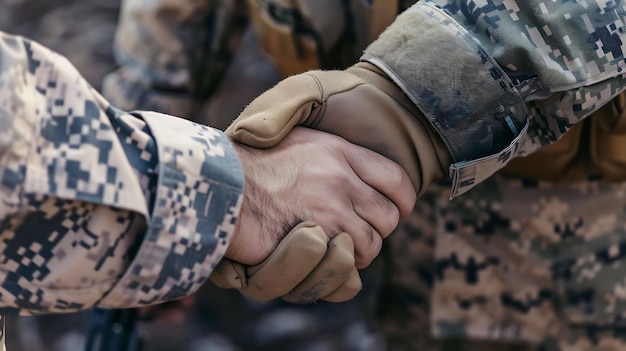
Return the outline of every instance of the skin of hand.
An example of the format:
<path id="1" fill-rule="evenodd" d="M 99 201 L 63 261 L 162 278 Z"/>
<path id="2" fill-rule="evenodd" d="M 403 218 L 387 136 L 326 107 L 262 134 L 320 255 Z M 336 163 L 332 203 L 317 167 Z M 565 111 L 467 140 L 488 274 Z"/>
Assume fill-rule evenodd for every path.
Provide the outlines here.
<path id="1" fill-rule="evenodd" d="M 246 265 L 255 265 L 267 257 L 286 233 L 298 223 L 307 220 L 317 223 L 330 238 L 342 232 L 348 232 L 354 240 L 356 265 L 359 269 L 365 267 L 380 253 L 383 239 L 393 231 L 401 218 L 411 213 L 416 200 L 415 190 L 406 172 L 396 163 L 370 150 L 350 143 L 335 135 L 297 126 L 280 144 L 268 149 L 255 149 L 233 142 L 234 147 L 240 158 L 245 177 L 244 198 L 238 222 L 225 256 Z"/>

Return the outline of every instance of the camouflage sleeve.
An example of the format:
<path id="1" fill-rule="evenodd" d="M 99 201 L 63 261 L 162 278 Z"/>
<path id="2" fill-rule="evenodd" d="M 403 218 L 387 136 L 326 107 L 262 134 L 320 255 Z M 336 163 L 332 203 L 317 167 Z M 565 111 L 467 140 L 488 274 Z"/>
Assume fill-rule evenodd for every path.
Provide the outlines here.
<path id="1" fill-rule="evenodd" d="M 114 106 L 126 110 L 138 109 L 156 111 L 187 118 L 197 114 L 205 100 L 217 87 L 241 38 L 246 22 L 246 14 L 244 0 L 123 0 L 114 45 L 115 57 L 121 68 L 105 77 L 102 86 L 103 94 Z"/>
<path id="2" fill-rule="evenodd" d="M 538 0 L 496 1 L 477 2 L 466 0 L 424 0 L 405 11 L 366 51 L 362 59 L 378 66 L 392 78 L 424 113 L 446 144 L 455 162 L 450 169 L 453 182 L 452 197 L 462 194 L 504 166 L 511 158 L 526 155 L 557 140 L 571 127 L 617 95 L 624 88 L 623 69 L 626 65 L 623 46 L 626 6 L 622 2 L 590 1 L 575 1 L 559 2 Z"/>
<path id="3" fill-rule="evenodd" d="M 243 174 L 235 151 L 221 132 L 186 120 L 150 112 L 127 113 L 112 107 L 86 82 L 66 59 L 29 40 L 0 32 L 0 313 L 28 314 L 70 312 L 94 306 L 109 307 L 131 307 L 175 299 L 191 293 L 201 285 L 224 253 L 234 227 L 242 196 Z"/>

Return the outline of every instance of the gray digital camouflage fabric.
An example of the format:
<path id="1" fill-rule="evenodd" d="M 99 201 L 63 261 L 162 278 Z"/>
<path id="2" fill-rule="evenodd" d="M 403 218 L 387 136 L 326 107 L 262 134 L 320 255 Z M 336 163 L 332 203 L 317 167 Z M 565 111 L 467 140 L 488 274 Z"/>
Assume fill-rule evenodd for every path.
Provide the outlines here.
<path id="1" fill-rule="evenodd" d="M 511 158 L 529 154 L 557 140 L 573 125 L 615 97 L 624 88 L 623 69 L 626 64 L 622 48 L 623 26 L 626 8 L 621 2 L 607 1 L 461 1 L 425 0 L 404 11 L 386 31 L 368 47 L 362 59 L 375 64 L 389 75 L 425 114 L 446 144 L 455 162 L 450 168 L 452 180 L 452 197 L 462 194 L 506 165 Z"/>
<path id="2" fill-rule="evenodd" d="M 583 1 L 424 1 L 406 11 L 361 57 L 385 70 L 431 119 L 433 126 L 447 142 L 456 163 L 452 168 L 453 183 L 436 186 L 418 201 L 415 212 L 387 239 L 383 254 L 386 265 L 383 289 L 376 300 L 380 327 L 386 337 L 388 350 L 620 350 L 624 348 L 623 299 L 624 272 L 620 272 L 624 230 L 624 185 L 595 180 L 559 185 L 498 175 L 480 184 L 514 157 L 523 156 L 559 139 L 567 130 L 622 91 L 624 5 L 619 2 Z M 289 13 L 273 13 L 315 21 L 308 13 L 300 16 L 292 3 Z M 258 0 L 265 12 L 282 7 Z M 308 30 L 323 26 L 308 22 Z M 456 199 L 449 200 L 451 186 Z M 341 30 L 351 30 L 342 21 Z"/>
<path id="3" fill-rule="evenodd" d="M 225 251 L 238 214 L 242 198 L 243 176 L 236 153 L 220 131 L 182 119 L 150 112 L 127 113 L 114 108 L 87 84 L 66 59 L 22 37 L 0 34 L 0 233 L 1 237 L 0 306 L 1 313 L 29 314 L 71 312 L 95 306 L 108 307 L 131 307 L 171 300 L 190 294 L 203 284 Z"/>

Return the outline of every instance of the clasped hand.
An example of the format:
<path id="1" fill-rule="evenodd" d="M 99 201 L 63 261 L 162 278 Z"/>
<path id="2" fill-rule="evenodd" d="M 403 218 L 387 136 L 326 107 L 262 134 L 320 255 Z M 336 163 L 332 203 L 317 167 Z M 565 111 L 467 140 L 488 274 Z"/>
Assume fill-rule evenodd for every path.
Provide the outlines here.
<path id="1" fill-rule="evenodd" d="M 257 149 L 234 143 L 235 148 L 239 154 L 246 180 L 240 217 L 224 260 L 218 265 L 211 278 L 218 286 L 236 288 L 247 297 L 260 302 L 265 302 L 277 297 L 296 303 L 309 303 L 320 299 L 337 302 L 353 298 L 362 286 L 357 269 L 368 266 L 381 250 L 382 240 L 390 234 L 397 225 L 400 218 L 410 213 L 415 202 L 415 191 L 407 174 L 398 164 L 368 149 L 352 144 L 337 136 L 312 129 L 297 127 L 276 146 L 266 149 Z"/>

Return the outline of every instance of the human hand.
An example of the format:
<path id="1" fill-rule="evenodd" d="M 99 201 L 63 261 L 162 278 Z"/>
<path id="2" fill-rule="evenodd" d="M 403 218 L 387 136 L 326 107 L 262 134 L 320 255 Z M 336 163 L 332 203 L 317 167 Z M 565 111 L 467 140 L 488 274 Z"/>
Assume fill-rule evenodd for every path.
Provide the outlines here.
<path id="1" fill-rule="evenodd" d="M 264 93 L 251 102 L 225 132 L 230 139 L 246 145 L 262 148 L 270 148 L 280 143 L 295 126 L 303 126 L 335 134 L 354 144 L 370 149 L 400 164 L 409 175 L 418 196 L 434 182 L 446 176 L 452 159 L 442 139 L 434 130 L 425 116 L 394 82 L 389 79 L 381 70 L 369 63 L 359 63 L 343 71 L 312 71 L 289 77 Z"/>
<path id="2" fill-rule="evenodd" d="M 235 232 L 226 253 L 226 257 L 246 265 L 258 264 L 269 255 L 289 229 L 306 220 L 314 221 L 331 238 L 342 232 L 350 234 L 354 243 L 356 267 L 366 267 L 378 254 L 382 246 L 382 239 L 389 235 L 396 226 L 400 218 L 410 213 L 415 203 L 415 191 L 408 176 L 400 166 L 374 152 L 352 144 L 337 136 L 305 128 L 296 128 L 279 143 L 270 149 L 256 149 L 233 143 L 239 154 L 246 180 L 244 191 L 244 200 Z"/>

